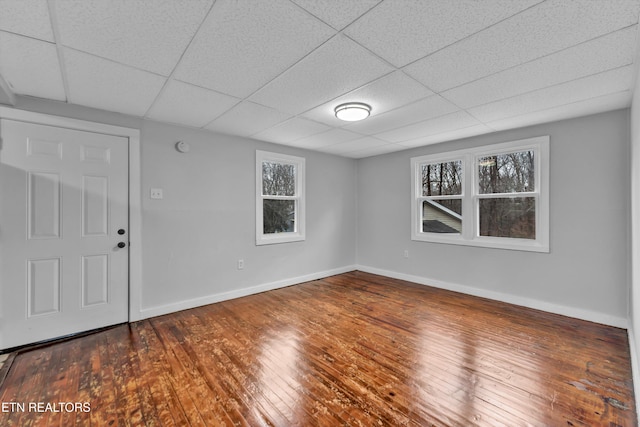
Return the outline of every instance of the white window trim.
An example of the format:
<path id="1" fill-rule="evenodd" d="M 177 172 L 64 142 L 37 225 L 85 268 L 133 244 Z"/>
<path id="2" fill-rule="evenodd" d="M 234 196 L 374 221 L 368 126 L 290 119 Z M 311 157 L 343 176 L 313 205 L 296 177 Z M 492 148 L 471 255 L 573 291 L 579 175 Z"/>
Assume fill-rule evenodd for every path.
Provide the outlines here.
<path id="1" fill-rule="evenodd" d="M 305 158 L 277 153 L 256 150 L 256 245 L 263 245 L 303 241 L 305 241 Z M 295 165 L 296 177 L 295 195 L 291 197 L 263 196 L 262 191 L 262 163 L 265 161 L 290 164 Z M 294 199 L 296 203 L 295 232 L 268 234 L 263 234 L 263 199 Z"/>
<path id="2" fill-rule="evenodd" d="M 532 138 L 473 148 L 411 158 L 411 195 L 411 239 L 417 241 L 517 250 L 549 253 L 549 136 Z M 526 150 L 536 149 L 535 164 L 536 184 L 534 192 L 518 193 L 519 196 L 536 197 L 536 239 L 524 239 L 501 237 L 479 236 L 479 219 L 476 213 L 480 198 L 503 197 L 504 194 L 480 195 L 478 191 L 477 173 L 475 169 L 477 158 L 485 156 Z M 463 163 L 462 174 L 463 187 L 462 194 L 462 232 L 458 234 L 446 234 L 423 232 L 422 227 L 422 194 L 421 175 L 419 168 L 421 164 L 446 162 L 461 159 Z M 442 198 L 455 198 L 459 196 L 442 196 Z M 429 199 L 436 199 L 440 196 L 433 196 Z"/>

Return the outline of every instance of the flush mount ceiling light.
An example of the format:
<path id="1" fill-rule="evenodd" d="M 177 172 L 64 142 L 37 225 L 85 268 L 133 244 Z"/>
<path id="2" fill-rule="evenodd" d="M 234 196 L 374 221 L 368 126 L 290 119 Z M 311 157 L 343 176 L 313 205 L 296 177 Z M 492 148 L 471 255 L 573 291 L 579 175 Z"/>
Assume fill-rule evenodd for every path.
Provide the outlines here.
<path id="1" fill-rule="evenodd" d="M 339 105 L 335 109 L 335 116 L 339 119 L 345 121 L 357 121 L 362 120 L 368 117 L 372 108 L 368 104 L 360 103 L 353 102 L 351 103 L 346 103 Z"/>

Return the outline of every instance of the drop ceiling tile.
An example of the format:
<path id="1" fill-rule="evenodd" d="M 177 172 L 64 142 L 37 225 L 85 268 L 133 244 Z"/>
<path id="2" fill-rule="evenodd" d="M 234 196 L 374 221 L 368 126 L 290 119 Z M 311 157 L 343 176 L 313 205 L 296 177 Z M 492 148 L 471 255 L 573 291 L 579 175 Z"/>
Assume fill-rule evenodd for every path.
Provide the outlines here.
<path id="1" fill-rule="evenodd" d="M 389 142 L 399 143 L 429 136 L 475 125 L 480 124 L 479 121 L 464 111 L 458 111 L 451 114 L 428 120 L 417 123 L 393 130 L 381 133 L 375 135 L 376 137 Z"/>
<path id="2" fill-rule="evenodd" d="M 319 151 L 325 152 L 333 154 L 341 154 L 356 151 L 369 149 L 386 145 L 388 145 L 388 143 L 379 139 L 370 136 L 366 136 L 355 140 L 336 144 L 319 148 Z"/>
<path id="3" fill-rule="evenodd" d="M 166 79 L 157 75 L 126 66 L 87 54 L 69 49 L 64 49 L 63 54 L 69 89 L 69 102 L 76 104 L 137 116 L 144 116 L 165 83 Z"/>
<path id="4" fill-rule="evenodd" d="M 633 63 L 636 49 L 637 26 L 633 26 L 578 45 L 527 63 L 509 69 L 441 93 L 442 96 L 450 100 L 462 108 L 468 108 L 484 104 L 594 74 Z"/>
<path id="5" fill-rule="evenodd" d="M 475 117 L 485 123 L 530 113 L 580 101 L 630 89 L 634 75 L 634 67 L 630 65 L 558 85 L 473 108 L 467 110 Z"/>
<path id="6" fill-rule="evenodd" d="M 283 113 L 274 109 L 246 101 L 244 101 L 223 114 L 205 127 L 212 131 L 246 137 L 255 134 L 273 126 L 290 118 L 289 114 Z"/>
<path id="7" fill-rule="evenodd" d="M 239 102 L 239 99 L 213 91 L 177 81 L 172 80 L 167 85 L 156 100 L 146 116 L 150 119 L 194 127 L 203 127 Z"/>
<path id="8" fill-rule="evenodd" d="M 433 95 L 431 91 L 405 74 L 401 71 L 395 71 L 345 95 L 341 96 L 303 114 L 304 117 L 334 126 L 343 126 L 349 124 L 336 118 L 334 112 L 336 106 L 346 102 L 364 102 L 372 107 L 371 118 L 414 101 Z"/>
<path id="9" fill-rule="evenodd" d="M 469 126 L 441 132 L 436 134 L 402 142 L 397 144 L 406 148 L 411 147 L 415 147 L 428 145 L 465 138 L 490 133 L 495 132 L 495 129 L 489 126 L 482 124 L 477 124 Z"/>
<path id="10" fill-rule="evenodd" d="M 242 0 L 217 0 L 209 16 L 188 50 L 176 71 L 175 77 L 184 81 L 239 97 L 246 97 L 285 70 L 335 34 L 335 30 L 318 20 L 287 0 Z"/>
<path id="11" fill-rule="evenodd" d="M 297 147 L 312 149 L 316 149 L 321 147 L 333 145 L 357 139 L 362 137 L 362 135 L 342 129 L 333 129 L 328 131 L 297 140 L 291 144 Z"/>
<path id="12" fill-rule="evenodd" d="M 345 126 L 345 129 L 363 134 L 372 135 L 440 116 L 459 110 L 455 105 L 438 95 L 434 95 L 424 99 L 382 114 L 368 118 L 368 119 Z"/>
<path id="13" fill-rule="evenodd" d="M 379 146 L 345 153 L 341 153 L 342 156 L 346 157 L 359 159 L 369 157 L 405 150 L 408 148 L 406 147 L 395 144 L 387 144 Z"/>
<path id="14" fill-rule="evenodd" d="M 211 6 L 213 0 L 194 0 L 178 2 L 169 0 L 106 1 L 102 0 L 56 0 L 55 5 L 61 42 L 66 46 L 116 61 L 123 64 L 168 76 L 176 66 L 183 52 L 196 32 Z"/>
<path id="15" fill-rule="evenodd" d="M 330 127 L 323 124 L 296 117 L 253 135 L 253 138 L 276 143 L 286 144 L 299 139 L 330 130 Z"/>
<path id="16" fill-rule="evenodd" d="M 585 116 L 619 109 L 628 108 L 631 104 L 632 94 L 630 90 L 623 91 L 571 103 L 505 119 L 498 120 L 487 123 L 487 125 L 496 130 L 504 130 L 557 121 L 577 117 Z"/>
<path id="17" fill-rule="evenodd" d="M 541 1 L 542 0 L 500 0 L 490 1 L 460 0 L 452 1 L 432 0 L 426 1 L 386 0 L 346 29 L 345 34 L 396 66 L 400 67 L 425 56 L 513 15 Z"/>
<path id="18" fill-rule="evenodd" d="M 266 105 L 294 114 L 299 114 L 355 89 L 382 76 L 391 72 L 392 68 L 368 51 L 347 38 L 339 34 L 309 55 L 251 96 L 251 100 Z"/>
<path id="19" fill-rule="evenodd" d="M 66 100 L 64 86 L 56 46 L 51 43 L 0 31 L 0 75 L 4 78 L 11 90 L 16 94 L 25 95 L 62 101 Z"/>
<path id="20" fill-rule="evenodd" d="M 365 13 L 382 0 L 351 0 L 347 1 L 341 0 L 291 0 L 309 12 L 337 30 L 341 30 L 356 19 Z"/>
<path id="21" fill-rule="evenodd" d="M 436 92 L 440 92 L 552 53 L 637 23 L 640 4 L 637 0 L 603 1 L 582 0 L 549 0 L 456 43 L 406 67 L 404 71 Z"/>
<path id="22" fill-rule="evenodd" d="M 9 32 L 42 40 L 53 42 L 54 38 L 49 14 L 48 5 L 46 0 L 5 0 L 0 2 L 0 29 Z"/>

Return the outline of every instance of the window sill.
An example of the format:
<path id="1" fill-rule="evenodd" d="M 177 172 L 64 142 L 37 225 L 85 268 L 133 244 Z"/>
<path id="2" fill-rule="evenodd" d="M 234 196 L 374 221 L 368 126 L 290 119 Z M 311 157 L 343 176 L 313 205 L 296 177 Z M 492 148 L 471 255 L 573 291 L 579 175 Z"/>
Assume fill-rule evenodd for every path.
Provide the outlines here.
<path id="1" fill-rule="evenodd" d="M 275 244 L 294 242 L 303 241 L 305 240 L 305 236 L 299 233 L 278 233 L 270 235 L 262 235 L 256 239 L 256 246 Z"/>
<path id="2" fill-rule="evenodd" d="M 424 233 L 420 233 L 412 236 L 411 240 L 433 243 L 444 244 L 449 244 L 466 246 L 490 248 L 496 249 L 511 250 L 544 253 L 550 253 L 549 245 L 536 240 L 507 238 L 478 237 L 470 240 L 464 239 L 461 235 L 443 236 L 434 236 Z"/>

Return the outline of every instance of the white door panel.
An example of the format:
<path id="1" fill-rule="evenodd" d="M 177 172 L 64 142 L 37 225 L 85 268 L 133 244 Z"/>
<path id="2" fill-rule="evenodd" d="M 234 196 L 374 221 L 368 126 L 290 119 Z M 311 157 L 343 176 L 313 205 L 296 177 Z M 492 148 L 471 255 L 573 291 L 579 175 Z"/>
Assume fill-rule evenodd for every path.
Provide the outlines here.
<path id="1" fill-rule="evenodd" d="M 0 333 L 0 348 L 8 348 L 128 321 L 128 143 L 127 138 L 6 120 L 0 120 L 0 132 L 3 142 L 0 159 L 0 284 L 2 291 Z M 119 242 L 127 243 L 124 248 L 117 247 Z"/>

